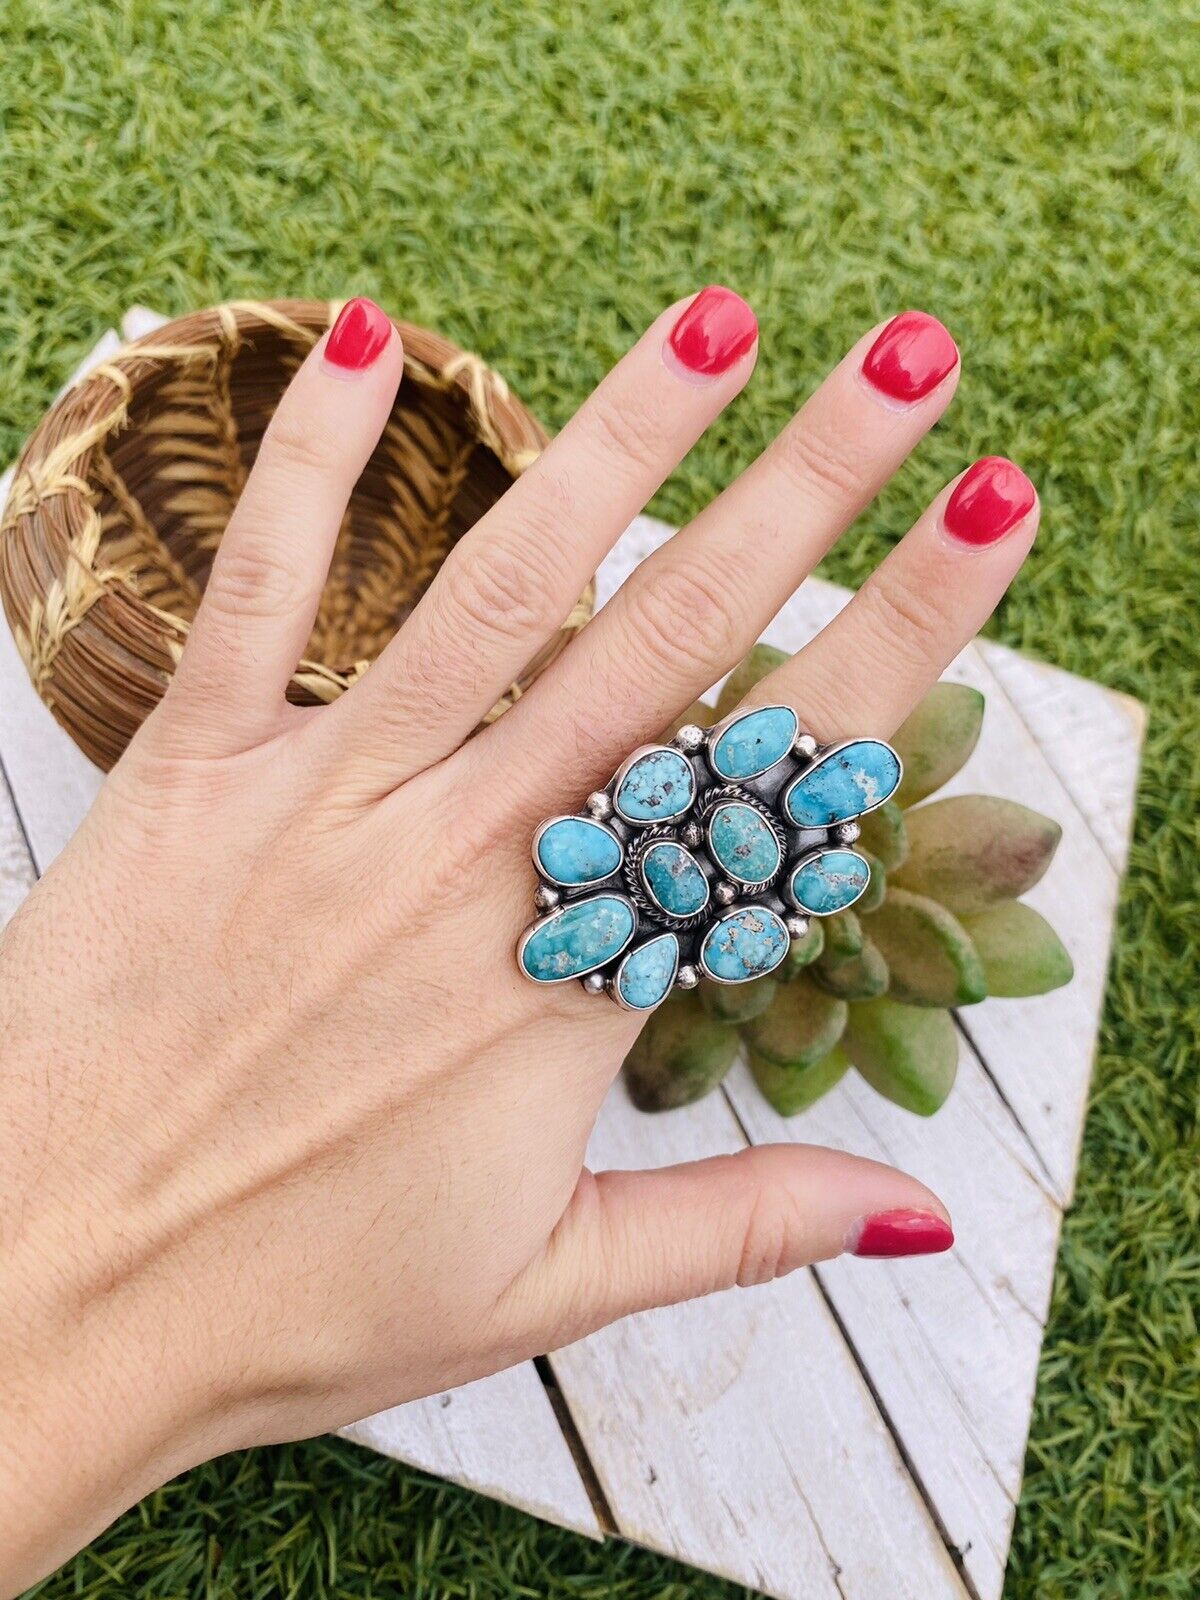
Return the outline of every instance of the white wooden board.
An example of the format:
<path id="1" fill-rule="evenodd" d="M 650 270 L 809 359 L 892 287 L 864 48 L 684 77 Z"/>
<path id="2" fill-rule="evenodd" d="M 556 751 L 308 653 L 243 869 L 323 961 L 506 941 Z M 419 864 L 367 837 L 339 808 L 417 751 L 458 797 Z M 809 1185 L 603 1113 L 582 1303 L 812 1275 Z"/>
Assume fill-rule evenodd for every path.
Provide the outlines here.
<path id="1" fill-rule="evenodd" d="M 954 1253 L 930 1261 L 835 1262 L 776 1284 L 636 1317 L 550 1357 L 573 1434 L 568 1444 L 534 1364 L 374 1417 L 346 1431 L 356 1441 L 595 1537 L 603 1526 L 571 1451 L 583 1452 L 620 1534 L 788 1600 L 997 1597 L 1002 1585 L 1063 1206 L 1071 1196 L 1120 872 L 1124 868 L 1144 719 L 1137 703 L 986 642 L 964 651 L 949 675 L 982 688 L 988 701 L 982 744 L 953 788 L 1007 794 L 1059 818 L 1065 837 L 1047 879 L 1030 898 L 1049 912 L 1072 950 L 1078 977 L 1068 989 L 1030 1002 L 991 1002 L 965 1012 L 960 1080 L 947 1107 L 929 1124 L 897 1111 L 853 1077 L 801 1119 L 778 1119 L 737 1067 L 722 1093 L 683 1111 L 654 1119 L 634 1113 L 619 1083 L 607 1102 L 590 1149 L 593 1165 L 650 1166 L 767 1140 L 821 1141 L 897 1163 L 928 1181 L 949 1203 L 959 1239 Z M 11 789 L 0 784 L 0 920 L 9 913 L 77 827 L 101 780 L 33 695 L 6 627 L 0 626 L 0 758 Z M 795 650 L 846 602 L 846 592 L 812 579 L 766 631 L 770 641 Z M 643 517 L 631 527 L 601 573 L 602 602 L 670 529 Z M 125 321 L 127 337 L 157 325 L 155 314 L 137 309 Z"/>

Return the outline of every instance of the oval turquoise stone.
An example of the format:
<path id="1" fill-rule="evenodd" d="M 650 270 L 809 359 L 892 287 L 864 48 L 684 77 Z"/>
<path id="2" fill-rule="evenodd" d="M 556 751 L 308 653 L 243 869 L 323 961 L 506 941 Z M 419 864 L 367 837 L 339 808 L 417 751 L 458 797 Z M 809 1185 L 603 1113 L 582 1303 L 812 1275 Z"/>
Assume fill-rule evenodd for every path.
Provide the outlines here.
<path id="1" fill-rule="evenodd" d="M 628 821 L 645 823 L 669 820 L 680 815 L 690 807 L 695 795 L 695 776 L 691 764 L 675 749 L 660 747 L 647 752 L 630 763 L 617 789 L 614 800 L 617 813 Z"/>
<path id="2" fill-rule="evenodd" d="M 538 982 L 551 983 L 584 976 L 619 955 L 631 941 L 636 925 L 635 911 L 629 901 L 618 895 L 600 894 L 576 901 L 551 913 L 536 923 L 521 948 L 520 963 L 527 976 Z"/>
<path id="3" fill-rule="evenodd" d="M 782 962 L 789 946 L 789 935 L 781 918 L 766 906 L 748 906 L 728 912 L 714 922 L 705 934 L 700 951 L 700 963 L 705 973 L 719 981 L 743 982 L 769 974 Z"/>
<path id="4" fill-rule="evenodd" d="M 765 883 L 774 877 L 782 864 L 780 846 L 772 830 L 758 811 L 743 802 L 731 801 L 720 804 L 711 814 L 707 828 L 710 853 L 728 877 L 741 884 Z"/>
<path id="5" fill-rule="evenodd" d="M 870 874 L 869 863 L 856 852 L 845 849 L 830 849 L 801 860 L 793 870 L 789 884 L 790 894 L 800 908 L 815 915 L 829 915 L 845 909 L 854 903 L 866 890 Z"/>
<path id="6" fill-rule="evenodd" d="M 791 822 L 798 827 L 825 827 L 848 820 L 883 803 L 894 793 L 900 782 L 901 768 L 899 758 L 887 744 L 872 738 L 854 741 L 826 755 L 792 782 L 784 794 L 784 809 Z"/>
<path id="7" fill-rule="evenodd" d="M 703 909 L 709 898 L 708 881 L 690 852 L 679 843 L 664 841 L 650 846 L 641 860 L 641 874 L 650 897 L 664 912 L 681 917 L 690 916 Z"/>
<path id="8" fill-rule="evenodd" d="M 763 773 L 789 753 L 798 732 L 798 719 L 791 707 L 770 706 L 748 712 L 729 723 L 710 749 L 710 765 L 719 776 L 730 779 L 747 779 Z"/>
<path id="9" fill-rule="evenodd" d="M 563 886 L 579 886 L 599 881 L 617 872 L 622 860 L 622 846 L 615 834 L 598 822 L 575 816 L 557 818 L 540 831 L 535 848 L 535 865 L 546 877 Z"/>
<path id="10" fill-rule="evenodd" d="M 626 1005 L 637 1010 L 647 1010 L 656 1006 L 664 999 L 674 983 L 679 963 L 679 943 L 675 933 L 667 932 L 631 950 L 622 960 L 616 974 L 616 986 L 620 997 Z"/>

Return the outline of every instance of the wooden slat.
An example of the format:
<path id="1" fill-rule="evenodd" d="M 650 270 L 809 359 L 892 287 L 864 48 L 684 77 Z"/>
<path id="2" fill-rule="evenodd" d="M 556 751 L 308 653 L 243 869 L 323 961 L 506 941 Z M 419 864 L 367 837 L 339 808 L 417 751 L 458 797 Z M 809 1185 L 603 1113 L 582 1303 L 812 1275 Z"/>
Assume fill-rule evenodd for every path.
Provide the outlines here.
<path id="1" fill-rule="evenodd" d="M 534 1364 L 526 1364 L 444 1396 L 400 1407 L 359 1424 L 352 1435 L 399 1459 L 502 1498 L 535 1514 L 594 1537 L 602 1537 L 601 1526 Z M 42 704 L 30 684 L 6 621 L 0 610 L 0 763 L 11 784 L 11 794 L 0 777 L 0 912 L 12 910 L 69 839 L 82 820 L 102 782 L 102 774 L 78 750 Z M 121 341 L 108 333 L 79 371 L 112 354 Z M 7 490 L 7 476 L 0 484 L 0 503 Z"/>
<path id="2" fill-rule="evenodd" d="M 0 930 L 6 925 L 32 887 L 36 877 L 32 861 L 12 796 L 2 770 L 0 770 Z"/>
<path id="3" fill-rule="evenodd" d="M 527 1362 L 487 1379 L 385 1411 L 341 1431 L 342 1437 L 595 1539 L 603 1538 L 600 1522 L 576 1468 L 546 1392 L 532 1363 Z"/>
<path id="4" fill-rule="evenodd" d="M 885 1103 L 855 1075 L 803 1116 L 784 1120 L 768 1107 L 742 1066 L 727 1080 L 727 1093 L 752 1142 L 822 1143 L 887 1162 L 920 1177 L 944 1199 L 955 1221 L 956 1247 L 948 1255 L 927 1261 L 886 1263 L 840 1260 L 818 1268 L 818 1277 L 919 1482 L 979 1596 L 991 1600 L 1000 1593 L 1021 1473 L 1061 1216 L 1023 1137 L 974 1055 L 966 1049 L 953 1094 L 933 1125 Z"/>
<path id="5" fill-rule="evenodd" d="M 965 1588 L 811 1274 L 803 1272 L 770 1285 L 634 1316 L 552 1356 L 551 1363 L 621 1534 L 786 1600 L 964 1600 Z M 606 1102 L 587 1156 L 592 1167 L 650 1167 L 743 1148 L 745 1139 L 722 1096 L 653 1118 L 634 1111 L 619 1080 Z"/>

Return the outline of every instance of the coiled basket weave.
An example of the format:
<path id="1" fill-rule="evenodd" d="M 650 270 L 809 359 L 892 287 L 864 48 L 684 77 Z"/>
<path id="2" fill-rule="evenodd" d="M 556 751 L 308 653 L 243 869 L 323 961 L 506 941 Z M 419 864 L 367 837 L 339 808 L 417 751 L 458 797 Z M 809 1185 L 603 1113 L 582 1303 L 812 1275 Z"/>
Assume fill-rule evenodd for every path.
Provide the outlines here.
<path id="1" fill-rule="evenodd" d="M 0 524 L 0 593 L 20 651 L 39 694 L 86 754 L 108 770 L 163 693 L 188 633 L 218 545 L 279 396 L 303 358 L 340 310 L 340 302 L 288 301 L 227 304 L 181 318 L 131 344 L 75 384 L 50 410 L 24 449 Z M 365 672 L 419 598 L 452 546 L 535 458 L 548 440 L 539 423 L 482 361 L 429 330 L 397 322 L 405 347 L 405 375 L 384 434 L 355 490 L 341 530 L 317 621 L 287 696 L 299 705 L 332 701 Z M 590 586 L 556 637 L 542 649 L 490 714 L 491 720 L 523 692 L 592 613 Z"/>

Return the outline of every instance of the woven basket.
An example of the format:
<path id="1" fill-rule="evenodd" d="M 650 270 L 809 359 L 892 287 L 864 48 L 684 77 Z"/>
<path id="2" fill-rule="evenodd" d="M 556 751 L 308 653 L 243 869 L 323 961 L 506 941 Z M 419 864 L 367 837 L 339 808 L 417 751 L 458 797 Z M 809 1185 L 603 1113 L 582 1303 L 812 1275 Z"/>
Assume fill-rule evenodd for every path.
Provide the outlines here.
<path id="1" fill-rule="evenodd" d="M 163 693 L 200 599 L 215 551 L 282 390 L 341 303 L 282 301 L 225 305 L 182 318 L 131 344 L 73 386 L 46 415 L 22 454 L 0 526 L 0 593 L 22 656 L 40 696 L 86 754 L 108 770 Z M 384 434 L 355 490 L 343 523 L 316 624 L 287 696 L 298 705 L 332 701 L 361 676 L 420 597 L 453 544 L 499 497 L 548 442 L 540 425 L 489 367 L 436 334 L 401 322 L 406 373 Z M 590 585 L 559 633 L 539 652 L 489 715 L 490 721 L 522 693 L 590 616 L 594 595 Z"/>

